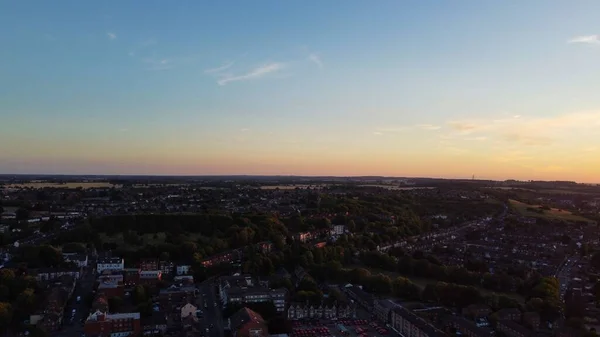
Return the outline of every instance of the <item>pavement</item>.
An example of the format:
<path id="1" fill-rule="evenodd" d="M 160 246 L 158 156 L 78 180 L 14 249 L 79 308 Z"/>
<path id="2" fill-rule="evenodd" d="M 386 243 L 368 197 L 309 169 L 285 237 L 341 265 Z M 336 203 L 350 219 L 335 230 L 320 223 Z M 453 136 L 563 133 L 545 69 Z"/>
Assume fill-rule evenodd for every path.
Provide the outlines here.
<path id="1" fill-rule="evenodd" d="M 200 301 L 201 303 L 200 308 L 203 312 L 203 327 L 205 330 L 205 337 L 223 337 L 224 329 L 224 324 L 222 314 L 222 307 L 220 299 L 216 292 L 216 284 L 211 280 L 203 282 L 199 287 L 200 293 Z"/>

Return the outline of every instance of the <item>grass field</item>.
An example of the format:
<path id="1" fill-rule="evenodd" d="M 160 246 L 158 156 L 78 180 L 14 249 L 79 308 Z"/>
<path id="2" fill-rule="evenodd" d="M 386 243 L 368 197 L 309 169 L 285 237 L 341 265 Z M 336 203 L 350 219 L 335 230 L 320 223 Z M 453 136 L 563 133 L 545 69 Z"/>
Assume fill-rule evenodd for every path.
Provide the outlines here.
<path id="1" fill-rule="evenodd" d="M 156 239 L 154 234 L 146 234 L 142 235 L 144 245 L 147 244 L 157 244 L 165 242 L 166 235 L 163 231 L 159 233 L 156 233 Z M 104 233 L 100 233 L 100 238 L 102 242 L 109 243 L 114 243 L 121 247 L 126 245 L 123 239 L 123 234 L 119 233 L 114 236 L 108 236 Z"/>
<path id="2" fill-rule="evenodd" d="M 575 215 L 570 212 L 570 211 L 553 208 L 549 210 L 543 210 L 539 208 L 543 206 L 539 205 L 532 205 L 528 204 L 515 200 L 510 200 L 511 207 L 524 216 L 529 217 L 544 218 L 550 220 L 575 221 L 590 222 L 592 221 L 581 216 Z M 540 213 L 539 213 L 530 209 L 540 209 Z"/>
<path id="3" fill-rule="evenodd" d="M 166 235 L 163 231 L 155 234 L 145 234 L 141 235 L 143 240 L 142 242 L 142 246 L 149 244 L 154 245 L 165 243 Z M 131 246 L 130 244 L 124 242 L 123 234 L 119 233 L 113 236 L 109 236 L 104 233 L 100 233 L 99 236 L 103 243 L 113 243 L 120 247 L 124 247 Z M 189 241 L 195 241 L 199 239 L 201 235 L 196 233 L 188 233 L 185 238 Z"/>
<path id="4" fill-rule="evenodd" d="M 327 186 L 326 184 L 316 184 L 312 185 L 306 184 L 296 184 L 294 185 L 270 185 L 260 186 L 260 189 L 267 190 L 273 190 L 277 189 L 284 190 L 292 190 L 297 188 L 302 189 L 312 188 L 315 189 L 320 189 Z"/>
<path id="5" fill-rule="evenodd" d="M 370 270 L 372 274 L 380 273 L 388 276 L 393 279 L 399 277 L 404 277 L 410 280 L 422 289 L 423 289 L 429 284 L 435 284 L 440 281 L 432 279 L 416 277 L 401 275 L 400 273 L 387 271 L 374 268 L 367 268 L 363 266 L 356 266 L 354 267 L 364 268 Z M 481 287 L 475 287 L 480 291 L 482 295 L 487 296 L 494 294 L 503 295 L 512 298 L 521 302 L 524 302 L 524 298 L 519 294 L 515 293 L 495 292 L 489 290 Z"/>
<path id="6" fill-rule="evenodd" d="M 122 185 L 114 185 L 110 183 L 106 182 L 76 182 L 62 183 L 40 182 L 29 182 L 31 183 L 16 184 L 12 184 L 5 186 L 8 188 L 35 188 L 33 189 L 42 188 L 66 188 L 73 189 L 80 188 L 84 189 L 97 188 L 109 188 L 113 187 L 118 188 Z"/>
<path id="7" fill-rule="evenodd" d="M 374 187 L 381 188 L 389 190 L 412 190 L 431 189 L 435 189 L 435 187 L 409 187 L 405 186 L 389 185 L 366 184 L 367 185 L 358 185 L 361 187 Z"/>

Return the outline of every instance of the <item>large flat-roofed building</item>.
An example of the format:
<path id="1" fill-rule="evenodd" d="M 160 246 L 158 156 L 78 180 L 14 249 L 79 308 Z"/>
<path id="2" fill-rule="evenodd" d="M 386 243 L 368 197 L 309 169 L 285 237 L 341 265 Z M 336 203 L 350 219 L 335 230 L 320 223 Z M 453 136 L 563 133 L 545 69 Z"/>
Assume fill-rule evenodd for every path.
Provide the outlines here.
<path id="1" fill-rule="evenodd" d="M 97 311 L 89 315 L 84 326 L 85 337 L 115 337 L 140 336 L 142 332 L 142 328 L 140 320 L 140 313 L 124 313 L 110 314 L 105 312 Z"/>
<path id="2" fill-rule="evenodd" d="M 98 258 L 96 270 L 99 274 L 105 271 L 122 271 L 124 268 L 124 260 L 123 258 L 115 257 L 108 257 L 99 259 Z"/>
<path id="3" fill-rule="evenodd" d="M 250 275 L 241 275 L 239 276 L 228 276 L 219 278 L 219 294 L 224 307 L 231 303 L 237 303 L 241 304 L 248 303 L 255 303 L 272 302 L 279 313 L 284 312 L 286 308 L 288 293 L 285 288 L 273 289 L 269 289 L 267 286 L 258 284 Z"/>

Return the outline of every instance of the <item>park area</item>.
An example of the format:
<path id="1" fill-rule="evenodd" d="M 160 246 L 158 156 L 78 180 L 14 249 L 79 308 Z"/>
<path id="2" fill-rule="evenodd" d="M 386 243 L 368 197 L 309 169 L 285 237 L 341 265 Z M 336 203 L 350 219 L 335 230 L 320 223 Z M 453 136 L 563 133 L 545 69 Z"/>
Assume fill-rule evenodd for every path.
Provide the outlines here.
<path id="1" fill-rule="evenodd" d="M 511 199 L 510 202 L 511 207 L 517 211 L 521 215 L 526 217 L 530 217 L 541 218 L 549 220 L 558 220 L 570 222 L 591 222 L 591 220 L 581 216 L 574 214 L 569 211 L 555 208 L 545 207 L 541 205 L 534 205 L 525 203 L 515 200 Z"/>

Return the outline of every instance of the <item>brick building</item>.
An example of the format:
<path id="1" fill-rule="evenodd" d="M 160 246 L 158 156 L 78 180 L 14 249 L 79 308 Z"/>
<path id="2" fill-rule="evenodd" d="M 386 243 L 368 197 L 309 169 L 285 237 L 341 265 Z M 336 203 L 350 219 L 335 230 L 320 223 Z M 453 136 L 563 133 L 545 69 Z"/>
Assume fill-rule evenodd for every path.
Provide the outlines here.
<path id="1" fill-rule="evenodd" d="M 86 337 L 113 337 L 140 336 L 142 333 L 142 327 L 139 313 L 127 313 L 109 314 L 105 312 L 97 311 L 89 315 L 84 326 L 84 332 Z"/>

